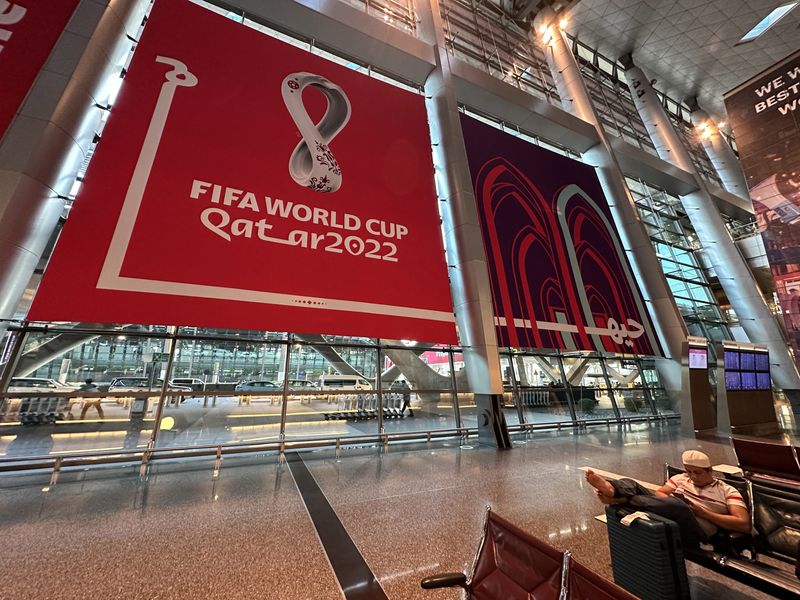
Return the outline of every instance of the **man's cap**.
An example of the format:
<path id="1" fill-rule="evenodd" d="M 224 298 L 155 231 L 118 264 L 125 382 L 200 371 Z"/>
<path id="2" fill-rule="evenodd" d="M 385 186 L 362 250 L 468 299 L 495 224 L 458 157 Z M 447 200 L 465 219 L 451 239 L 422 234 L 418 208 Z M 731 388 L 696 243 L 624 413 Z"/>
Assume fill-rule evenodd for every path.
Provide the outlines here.
<path id="1" fill-rule="evenodd" d="M 685 466 L 690 466 L 704 468 L 711 468 L 711 463 L 709 458 L 705 453 L 695 450 L 687 450 L 682 455 L 682 461 Z"/>

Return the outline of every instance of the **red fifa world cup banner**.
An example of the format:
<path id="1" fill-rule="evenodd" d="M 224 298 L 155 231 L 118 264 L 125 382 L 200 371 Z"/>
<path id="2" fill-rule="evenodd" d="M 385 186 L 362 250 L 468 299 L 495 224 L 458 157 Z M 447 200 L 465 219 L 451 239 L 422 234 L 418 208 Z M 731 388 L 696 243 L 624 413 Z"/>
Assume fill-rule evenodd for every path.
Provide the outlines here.
<path id="1" fill-rule="evenodd" d="M 36 76 L 44 64 L 78 3 L 77 0 L 0 0 L 0 137 L 2 137 L 29 90 Z"/>
<path id="2" fill-rule="evenodd" d="M 158 0 L 154 8 L 83 185 L 30 310 L 30 319 L 189 325 L 222 328 L 279 330 L 455 342 L 455 328 L 437 210 L 424 98 L 367 77 L 182 0 Z"/>

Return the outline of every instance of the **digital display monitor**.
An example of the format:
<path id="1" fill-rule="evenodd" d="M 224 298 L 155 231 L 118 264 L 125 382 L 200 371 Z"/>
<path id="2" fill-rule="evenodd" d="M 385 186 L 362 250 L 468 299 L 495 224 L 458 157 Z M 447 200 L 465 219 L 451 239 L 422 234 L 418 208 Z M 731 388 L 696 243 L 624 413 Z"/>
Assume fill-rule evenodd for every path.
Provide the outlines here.
<path id="1" fill-rule="evenodd" d="M 688 351 L 689 365 L 689 369 L 707 369 L 708 365 L 708 353 L 706 348 L 692 348 L 690 347 Z"/>
<path id="2" fill-rule="evenodd" d="M 741 388 L 744 390 L 753 390 L 757 389 L 757 376 L 756 372 L 748 371 L 742 371 L 741 374 Z"/>
<path id="3" fill-rule="evenodd" d="M 741 390 L 741 373 L 738 371 L 725 371 L 725 385 L 727 390 Z"/>
<path id="4" fill-rule="evenodd" d="M 741 352 L 740 357 L 740 370 L 745 371 L 756 371 L 755 362 L 755 354 L 751 352 Z"/>
<path id="5" fill-rule="evenodd" d="M 771 390 L 771 380 L 769 372 L 756 372 L 757 380 L 757 390 Z"/>
<path id="6" fill-rule="evenodd" d="M 726 348 L 724 352 L 725 378 L 726 390 L 770 390 L 771 386 L 769 358 L 768 352 L 758 352 L 750 350 L 741 350 L 733 348 Z"/>

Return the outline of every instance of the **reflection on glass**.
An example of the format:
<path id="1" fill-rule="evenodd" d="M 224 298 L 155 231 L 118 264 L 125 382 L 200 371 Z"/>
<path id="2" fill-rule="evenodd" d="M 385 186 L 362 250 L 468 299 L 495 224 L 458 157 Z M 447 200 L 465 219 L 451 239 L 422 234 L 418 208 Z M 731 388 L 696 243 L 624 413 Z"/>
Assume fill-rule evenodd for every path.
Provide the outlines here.
<path id="1" fill-rule="evenodd" d="M 524 418 L 526 423 L 539 423 L 558 422 L 571 420 L 570 401 L 570 395 L 564 383 L 557 357 L 551 356 L 523 355 L 513 355 L 514 371 L 517 383 L 516 400 L 521 404 Z"/>
<path id="2" fill-rule="evenodd" d="M 285 435 L 287 441 L 308 438 L 374 435 L 379 432 L 379 400 L 375 388 L 377 365 L 377 349 L 368 347 L 334 346 L 318 343 L 309 344 L 295 343 L 291 349 L 289 365 L 289 382 L 290 392 L 287 405 Z M 358 339 L 362 342 L 370 340 Z"/>
<path id="3" fill-rule="evenodd" d="M 637 361 L 633 359 L 607 359 L 605 365 L 615 402 L 622 416 L 636 416 L 652 414 L 652 410 L 648 398 L 648 394 L 644 389 L 641 372 Z"/>
<path id="4" fill-rule="evenodd" d="M 612 396 L 609 394 L 599 357 L 591 355 L 575 357 L 563 357 L 563 363 L 567 381 L 575 406 L 576 415 L 580 419 L 612 419 L 616 418 Z"/>
<path id="5" fill-rule="evenodd" d="M 216 341 L 187 339 L 178 341 L 176 346 L 171 387 L 182 390 L 179 400 L 165 402 L 162 424 L 158 431 L 157 447 L 211 445 L 229 443 L 260 443 L 279 440 L 283 386 L 277 381 L 282 372 L 285 358 L 285 345 L 280 343 L 255 342 L 247 340 L 233 341 Z"/>

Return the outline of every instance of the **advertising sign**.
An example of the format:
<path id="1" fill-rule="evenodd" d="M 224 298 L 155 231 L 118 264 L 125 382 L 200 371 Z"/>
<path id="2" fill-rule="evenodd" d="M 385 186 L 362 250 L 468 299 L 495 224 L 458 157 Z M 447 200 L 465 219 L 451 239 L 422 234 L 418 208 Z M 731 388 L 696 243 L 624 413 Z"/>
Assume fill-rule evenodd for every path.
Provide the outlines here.
<path id="1" fill-rule="evenodd" d="M 661 351 L 654 329 L 616 231 L 608 206 L 593 168 L 533 145 L 462 114 L 462 124 L 489 265 L 498 338 L 502 346 L 575 350 L 598 350 L 645 355 L 660 355 Z"/>
<path id="2" fill-rule="evenodd" d="M 78 3 L 77 0 L 0 0 L 0 139 L 2 137 L 29 90 L 36 76 L 44 64 Z"/>
<path id="3" fill-rule="evenodd" d="M 158 0 L 154 8 L 83 185 L 31 309 L 30 319 L 187 325 L 242 329 L 261 329 L 456 342 L 455 329 L 434 188 L 432 160 L 423 97 L 370 78 L 182 0 Z"/>
<path id="4" fill-rule="evenodd" d="M 800 52 L 796 52 L 759 75 L 726 94 L 725 101 L 765 247 L 783 312 L 784 321 L 796 359 L 800 365 Z"/>

